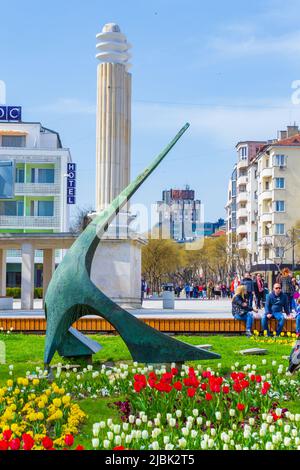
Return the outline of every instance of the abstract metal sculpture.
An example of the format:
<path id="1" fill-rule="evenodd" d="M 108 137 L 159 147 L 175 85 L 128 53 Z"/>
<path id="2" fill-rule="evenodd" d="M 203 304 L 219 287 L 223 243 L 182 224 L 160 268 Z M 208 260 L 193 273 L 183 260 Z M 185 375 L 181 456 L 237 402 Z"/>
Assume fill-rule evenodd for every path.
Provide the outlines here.
<path id="1" fill-rule="evenodd" d="M 95 286 L 90 279 L 90 273 L 93 256 L 102 236 L 115 216 L 159 164 L 187 129 L 190 125 L 187 123 L 165 149 L 135 181 L 128 185 L 115 200 L 90 223 L 69 250 L 56 270 L 48 287 L 45 300 L 45 311 L 47 322 L 46 342 L 44 359 L 45 365 L 49 365 L 56 351 L 63 357 L 90 356 L 101 348 L 98 343 L 87 338 L 70 326 L 79 318 L 86 315 L 96 315 L 104 318 L 114 326 L 126 344 L 134 360 L 143 363 L 158 363 L 181 362 L 188 360 L 206 359 L 210 358 L 215 359 L 221 356 L 198 348 L 174 339 L 150 327 L 116 304 Z"/>

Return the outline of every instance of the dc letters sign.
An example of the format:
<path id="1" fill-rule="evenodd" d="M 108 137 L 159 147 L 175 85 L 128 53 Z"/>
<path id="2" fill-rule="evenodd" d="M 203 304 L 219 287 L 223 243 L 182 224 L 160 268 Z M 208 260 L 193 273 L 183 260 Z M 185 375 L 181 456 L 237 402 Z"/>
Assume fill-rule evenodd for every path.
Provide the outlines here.
<path id="1" fill-rule="evenodd" d="M 21 122 L 22 108 L 18 106 L 0 106 L 0 121 L 10 121 Z"/>
<path id="2" fill-rule="evenodd" d="M 68 163 L 67 166 L 68 177 L 67 178 L 67 204 L 75 204 L 76 202 L 76 164 L 74 163 Z"/>

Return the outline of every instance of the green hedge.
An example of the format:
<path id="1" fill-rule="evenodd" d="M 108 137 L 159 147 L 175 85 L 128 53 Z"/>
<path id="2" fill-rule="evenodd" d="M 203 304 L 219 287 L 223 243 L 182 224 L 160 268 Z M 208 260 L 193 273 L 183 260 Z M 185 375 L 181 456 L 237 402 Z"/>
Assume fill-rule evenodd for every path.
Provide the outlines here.
<path id="1" fill-rule="evenodd" d="M 16 299 L 20 299 L 21 297 L 21 288 L 19 287 L 14 287 L 12 288 L 7 288 L 6 291 L 6 295 L 10 297 L 12 297 Z M 35 288 L 34 291 L 34 298 L 42 299 L 43 297 L 43 289 L 41 288 Z"/>

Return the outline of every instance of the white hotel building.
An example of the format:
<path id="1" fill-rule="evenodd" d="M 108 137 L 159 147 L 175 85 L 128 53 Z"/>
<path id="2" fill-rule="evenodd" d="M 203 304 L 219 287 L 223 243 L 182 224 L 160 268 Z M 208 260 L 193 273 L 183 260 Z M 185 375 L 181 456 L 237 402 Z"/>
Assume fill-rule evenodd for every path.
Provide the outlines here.
<path id="1" fill-rule="evenodd" d="M 227 205 L 227 232 L 229 248 L 238 257 L 242 249 L 247 255 L 247 269 L 264 273 L 274 273 L 280 268 L 286 266 L 292 269 L 299 269 L 299 263 L 295 251 L 296 231 L 292 230 L 300 219 L 299 197 L 300 193 L 300 136 L 298 126 L 288 126 L 286 131 L 279 131 L 277 140 L 262 142 L 239 142 L 236 147 L 238 159 L 236 167 L 236 206 L 232 194 L 233 179 L 230 180 Z M 269 274 L 269 280 L 271 283 L 271 274 Z M 232 219 L 236 213 L 236 219 Z"/>
<path id="2" fill-rule="evenodd" d="M 71 162 L 70 150 L 63 147 L 58 133 L 44 127 L 40 123 L 32 122 L 7 122 L 0 122 L 0 234 L 11 233 L 56 233 L 69 231 L 69 207 L 67 203 L 67 164 Z M 20 285 L 21 273 L 21 253 L 17 250 L 8 250 L 6 254 L 7 270 L 7 285 L 11 287 Z M 41 285 L 41 277 L 43 257 L 43 251 L 35 251 L 35 285 Z M 56 253 L 56 263 L 60 261 L 62 254 L 60 249 Z"/>

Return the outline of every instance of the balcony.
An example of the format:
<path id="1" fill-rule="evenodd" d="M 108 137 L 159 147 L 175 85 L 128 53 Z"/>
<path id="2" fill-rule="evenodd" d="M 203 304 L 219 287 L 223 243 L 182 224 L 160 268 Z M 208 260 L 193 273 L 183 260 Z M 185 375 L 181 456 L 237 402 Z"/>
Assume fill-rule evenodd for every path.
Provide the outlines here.
<path id="1" fill-rule="evenodd" d="M 273 169 L 271 168 L 265 168 L 261 170 L 260 176 L 263 178 L 268 177 L 272 177 L 273 175 Z"/>
<path id="2" fill-rule="evenodd" d="M 248 213 L 247 208 L 239 208 L 237 211 L 237 218 L 246 218 L 248 217 Z"/>
<path id="3" fill-rule="evenodd" d="M 242 191 L 244 192 L 239 192 L 237 196 L 237 203 L 244 202 L 248 200 L 248 195 L 247 191 Z"/>
<path id="4" fill-rule="evenodd" d="M 248 232 L 248 224 L 242 224 L 238 225 L 238 226 L 236 230 L 236 232 L 239 236 L 239 234 L 247 234 Z"/>
<path id="5" fill-rule="evenodd" d="M 60 228 L 60 221 L 59 217 L 44 216 L 10 216 L 2 215 L 0 218 L 0 228 L 21 229 L 45 229 Z"/>
<path id="6" fill-rule="evenodd" d="M 243 250 L 247 249 L 248 243 L 247 238 L 244 238 L 244 239 L 238 242 L 238 249 Z"/>
<path id="7" fill-rule="evenodd" d="M 245 160 L 240 160 L 237 164 L 237 168 L 238 170 L 243 168 L 247 168 L 248 166 L 248 161 L 247 159 Z"/>
<path id="8" fill-rule="evenodd" d="M 261 223 L 265 223 L 269 222 L 272 223 L 272 214 L 274 213 L 270 212 L 265 212 L 260 215 L 260 221 Z"/>
<path id="9" fill-rule="evenodd" d="M 271 190 L 265 190 L 261 192 L 258 197 L 258 201 L 259 203 L 263 201 L 264 200 L 271 200 L 273 195 Z"/>
<path id="10" fill-rule="evenodd" d="M 245 175 L 241 176 L 240 175 L 237 179 L 237 183 L 238 187 L 240 185 L 246 185 L 248 181 L 248 177 Z"/>
<path id="11" fill-rule="evenodd" d="M 60 185 L 56 183 L 15 183 L 15 194 L 18 195 L 48 195 L 59 194 L 60 192 Z"/>

